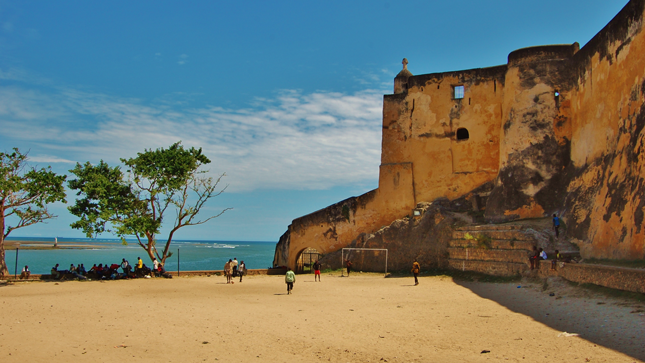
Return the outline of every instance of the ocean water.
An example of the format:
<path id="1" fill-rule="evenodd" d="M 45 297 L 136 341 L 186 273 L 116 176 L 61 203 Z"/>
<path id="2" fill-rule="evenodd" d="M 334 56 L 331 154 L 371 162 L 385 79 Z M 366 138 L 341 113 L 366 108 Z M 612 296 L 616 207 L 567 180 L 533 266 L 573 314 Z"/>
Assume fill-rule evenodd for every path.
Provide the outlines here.
<path id="1" fill-rule="evenodd" d="M 147 266 L 153 265 L 147 254 L 136 242 L 128 241 L 128 245 L 122 245 L 119 239 L 58 238 L 59 245 L 76 243 L 90 246 L 90 248 L 68 249 L 63 248 L 43 250 L 37 250 L 19 249 L 18 256 L 17 271 L 19 275 L 24 265 L 28 265 L 33 274 L 48 274 L 56 263 L 60 264 L 59 269 L 68 269 L 71 264 L 77 265 L 83 263 L 88 271 L 93 264 L 120 264 L 123 257 L 133 265 L 139 256 Z M 171 271 L 186 271 L 209 270 L 222 270 L 227 261 L 234 258 L 245 262 L 247 269 L 259 269 L 271 267 L 274 255 L 276 242 L 212 241 L 178 240 L 171 243 L 170 251 L 174 254 L 166 260 L 166 270 Z M 9 273 L 14 274 L 16 263 L 16 250 L 6 250 L 6 257 Z M 14 241 L 50 241 L 54 245 L 54 238 L 9 238 Z"/>

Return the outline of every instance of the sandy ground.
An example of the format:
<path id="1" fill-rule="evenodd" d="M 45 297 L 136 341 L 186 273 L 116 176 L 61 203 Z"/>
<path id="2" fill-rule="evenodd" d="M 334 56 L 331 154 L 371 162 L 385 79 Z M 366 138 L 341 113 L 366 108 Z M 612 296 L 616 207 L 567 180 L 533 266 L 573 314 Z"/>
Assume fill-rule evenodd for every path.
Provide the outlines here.
<path id="1" fill-rule="evenodd" d="M 645 317 L 642 304 L 593 296 L 564 285 L 542 290 L 542 285 L 524 286 L 518 289 L 517 284 L 457 283 L 448 277 L 421 277 L 419 286 L 413 286 L 412 278 L 384 278 L 380 275 L 356 274 L 349 278 L 325 274 L 321 283 L 315 283 L 311 275 L 299 275 L 293 295 L 286 295 L 283 276 L 249 276 L 241 283 L 226 285 L 223 277 L 200 277 L 99 282 L 21 282 L 0 287 L 0 362 L 154 362 L 207 362 L 224 361 L 287 362 L 310 361 L 353 362 L 639 362 L 644 358 Z M 564 336 L 563 331 L 581 336 Z"/>

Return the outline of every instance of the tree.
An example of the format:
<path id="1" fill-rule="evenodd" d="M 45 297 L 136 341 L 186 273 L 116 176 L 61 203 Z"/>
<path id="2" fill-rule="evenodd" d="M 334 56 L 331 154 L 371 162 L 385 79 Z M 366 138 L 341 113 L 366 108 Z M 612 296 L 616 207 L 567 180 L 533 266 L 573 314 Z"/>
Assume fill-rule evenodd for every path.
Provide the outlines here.
<path id="1" fill-rule="evenodd" d="M 111 167 L 101 160 L 95 167 L 88 162 L 82 165 L 78 164 L 71 171 L 77 178 L 68 182 L 68 186 L 80 196 L 73 205 L 67 209 L 80 220 L 71 224 L 72 228 L 81 230 L 90 238 L 105 232 L 113 233 L 119 236 L 125 244 L 125 236 L 134 236 L 139 244 L 147 253 L 151 260 L 157 258 L 163 264 L 172 254 L 169 250 L 175 232 L 183 227 L 202 224 L 221 215 L 230 208 L 226 208 L 218 214 L 202 219 L 196 218 L 207 201 L 223 193 L 227 187 L 218 190 L 218 185 L 225 174 L 220 175 L 217 179 L 205 176 L 206 171 L 199 170 L 202 165 L 211 163 L 209 159 L 202 154 L 202 149 L 186 149 L 178 142 L 166 149 L 146 150 L 135 158 L 121 159 L 127 168 L 128 179 L 119 166 Z M 175 219 L 161 252 L 157 248 L 156 237 L 160 232 L 164 219 L 175 210 Z"/>
<path id="2" fill-rule="evenodd" d="M 27 154 L 22 154 L 17 148 L 13 148 L 13 152 L 9 153 L 5 152 L 0 153 L 0 277 L 8 276 L 8 271 L 5 259 L 4 241 L 12 231 L 57 217 L 48 212 L 47 205 L 60 201 L 64 203 L 66 195 L 63 185 L 67 176 L 60 176 L 51 171 L 50 167 L 38 169 L 27 165 Z M 10 225 L 7 221 L 16 221 L 15 225 Z"/>

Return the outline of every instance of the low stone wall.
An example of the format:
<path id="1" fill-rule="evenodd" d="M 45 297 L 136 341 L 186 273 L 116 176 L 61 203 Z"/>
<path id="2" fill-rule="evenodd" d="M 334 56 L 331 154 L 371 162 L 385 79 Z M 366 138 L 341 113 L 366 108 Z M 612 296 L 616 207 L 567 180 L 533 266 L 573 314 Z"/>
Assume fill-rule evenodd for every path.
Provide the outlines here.
<path id="1" fill-rule="evenodd" d="M 509 276 L 521 274 L 528 269 L 527 265 L 522 263 L 516 263 L 496 261 L 461 260 L 449 259 L 449 266 L 454 269 L 464 271 L 474 271 L 495 276 Z"/>
<path id="2" fill-rule="evenodd" d="M 204 270 L 202 271 L 180 271 L 179 273 L 179 277 L 204 276 L 223 276 L 223 270 Z M 262 275 L 283 275 L 286 273 L 286 269 L 278 268 L 274 268 L 270 269 L 248 269 L 245 276 Z M 14 278 L 14 274 L 5 279 L 11 281 L 27 281 L 50 280 L 54 280 L 50 274 L 31 274 L 29 279 L 25 280 L 21 280 L 20 277 Z M 179 272 L 176 271 L 168 271 L 172 276 L 177 277 Z"/>
<path id="3" fill-rule="evenodd" d="M 522 250 L 511 250 L 491 249 L 469 248 L 447 248 L 450 255 L 450 259 L 461 260 L 493 261 L 520 263 L 525 263 L 528 259 L 526 251 Z"/>
<path id="4" fill-rule="evenodd" d="M 563 268 L 558 264 L 555 271 L 551 270 L 551 260 L 540 261 L 540 267 L 537 274 L 541 277 L 558 276 L 570 281 L 578 283 L 588 283 L 615 289 L 641 293 L 645 293 L 645 269 L 627 268 L 579 263 L 566 263 Z"/>

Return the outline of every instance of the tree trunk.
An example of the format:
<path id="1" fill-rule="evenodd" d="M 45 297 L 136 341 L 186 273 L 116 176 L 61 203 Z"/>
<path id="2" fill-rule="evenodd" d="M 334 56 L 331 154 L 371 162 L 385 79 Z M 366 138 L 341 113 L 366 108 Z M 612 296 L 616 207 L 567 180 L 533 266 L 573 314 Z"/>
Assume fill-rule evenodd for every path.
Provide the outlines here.
<path id="1" fill-rule="evenodd" d="M 0 278 L 4 278 L 9 276 L 7 265 L 5 261 L 5 256 L 4 239 L 1 235 L 0 238 Z"/>
<path id="2" fill-rule="evenodd" d="M 8 269 L 6 264 L 5 257 L 4 238 L 5 238 L 4 209 L 0 209 L 0 278 L 8 277 Z"/>

